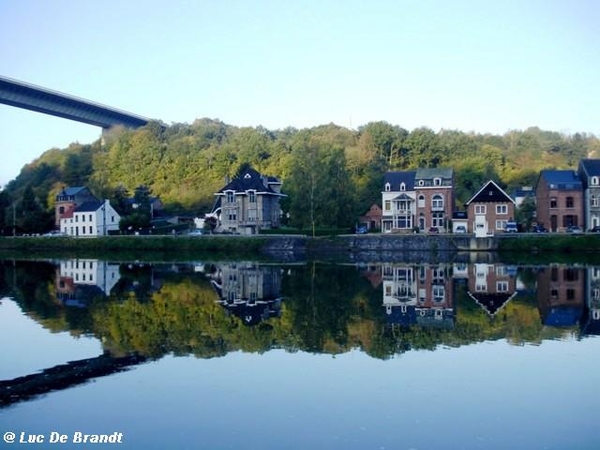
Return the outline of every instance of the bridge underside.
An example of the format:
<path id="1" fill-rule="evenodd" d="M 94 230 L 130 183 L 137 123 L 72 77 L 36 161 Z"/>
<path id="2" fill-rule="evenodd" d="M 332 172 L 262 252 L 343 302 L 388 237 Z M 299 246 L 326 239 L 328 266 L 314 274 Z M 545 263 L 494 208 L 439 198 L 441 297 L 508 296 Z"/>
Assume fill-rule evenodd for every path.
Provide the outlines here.
<path id="1" fill-rule="evenodd" d="M 129 128 L 136 128 L 146 125 L 149 119 L 75 97 L 0 76 L 0 103 L 33 111 L 47 114 L 96 126 L 106 129 L 119 125 Z"/>

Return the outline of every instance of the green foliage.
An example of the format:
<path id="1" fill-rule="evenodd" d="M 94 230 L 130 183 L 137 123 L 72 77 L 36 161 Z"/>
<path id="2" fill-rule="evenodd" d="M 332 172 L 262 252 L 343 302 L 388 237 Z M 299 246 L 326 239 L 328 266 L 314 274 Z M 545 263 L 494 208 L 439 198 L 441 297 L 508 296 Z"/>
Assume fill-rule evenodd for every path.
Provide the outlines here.
<path id="1" fill-rule="evenodd" d="M 464 204 L 488 179 L 493 179 L 509 192 L 516 187 L 535 184 L 540 170 L 547 168 L 576 168 L 580 158 L 600 158 L 600 140 L 592 134 L 580 133 L 569 135 L 532 127 L 525 130 L 513 130 L 501 135 L 466 133 L 455 130 L 434 131 L 424 126 L 410 131 L 383 121 L 369 123 L 354 131 L 332 124 L 306 129 L 267 130 L 263 127 L 234 127 L 217 120 L 199 119 L 190 124 L 175 123 L 168 126 L 154 122 L 137 130 L 130 130 L 119 127 L 104 133 L 103 138 L 89 145 L 73 144 L 63 150 L 51 149 L 23 169 L 17 178 L 7 185 L 6 192 L 11 198 L 19 200 L 30 185 L 41 208 L 48 213 L 52 213 L 54 196 L 60 186 L 87 184 L 98 197 L 115 199 L 118 211 L 127 208 L 117 200 L 125 192 L 133 192 L 137 186 L 145 186 L 163 201 L 168 212 L 204 213 L 212 208 L 216 191 L 242 167 L 249 165 L 262 173 L 282 178 L 284 192 L 290 196 L 282 204 L 293 226 L 305 228 L 328 226 L 347 228 L 374 203 L 381 202 L 381 184 L 385 171 L 444 166 L 455 168 L 457 205 Z"/>

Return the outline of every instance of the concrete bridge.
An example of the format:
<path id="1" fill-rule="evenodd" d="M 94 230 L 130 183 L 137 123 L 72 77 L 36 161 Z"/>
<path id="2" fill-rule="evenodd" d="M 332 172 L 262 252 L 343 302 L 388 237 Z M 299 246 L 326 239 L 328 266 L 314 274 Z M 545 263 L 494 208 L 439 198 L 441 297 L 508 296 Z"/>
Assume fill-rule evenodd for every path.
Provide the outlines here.
<path id="1" fill-rule="evenodd" d="M 138 128 L 147 124 L 150 119 L 93 102 L 41 87 L 5 77 L 0 76 L 0 103 L 80 122 L 91 125 L 100 127 L 104 130 L 119 125 L 129 128 Z"/>

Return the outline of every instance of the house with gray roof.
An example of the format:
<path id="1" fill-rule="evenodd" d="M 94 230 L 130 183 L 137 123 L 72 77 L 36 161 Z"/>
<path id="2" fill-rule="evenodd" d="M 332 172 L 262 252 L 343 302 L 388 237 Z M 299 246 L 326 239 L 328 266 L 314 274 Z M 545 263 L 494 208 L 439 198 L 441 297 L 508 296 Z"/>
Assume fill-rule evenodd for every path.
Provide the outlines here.
<path id="1" fill-rule="evenodd" d="M 113 208 L 108 200 L 100 201 L 96 200 L 92 200 L 77 206 L 63 215 L 60 220 L 60 231 L 70 236 L 77 237 L 90 237 L 105 236 L 111 233 L 119 230 L 120 215 Z"/>
<path id="2" fill-rule="evenodd" d="M 578 173 L 582 183 L 585 220 L 585 229 L 594 229 L 594 227 L 600 227 L 600 159 L 584 159 L 579 162 Z"/>
<path id="3" fill-rule="evenodd" d="M 214 194 L 217 198 L 212 214 L 216 215 L 218 219 L 217 231 L 226 231 L 243 234 L 256 234 L 262 229 L 279 228 L 281 217 L 280 199 L 285 196 L 281 191 L 282 184 L 280 180 L 274 177 L 264 176 L 252 168 L 247 168 Z"/>
<path id="4" fill-rule="evenodd" d="M 86 186 L 77 186 L 75 187 L 65 187 L 55 196 L 55 227 L 59 228 L 61 218 L 68 216 L 73 212 L 76 207 L 90 201 L 99 201 Z"/>

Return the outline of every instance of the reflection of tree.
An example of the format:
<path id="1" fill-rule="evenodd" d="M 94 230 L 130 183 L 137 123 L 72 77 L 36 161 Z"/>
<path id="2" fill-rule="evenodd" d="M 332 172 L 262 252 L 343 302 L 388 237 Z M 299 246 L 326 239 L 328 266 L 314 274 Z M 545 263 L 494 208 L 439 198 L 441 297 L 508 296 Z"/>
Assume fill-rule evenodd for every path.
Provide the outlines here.
<path id="1" fill-rule="evenodd" d="M 264 352 L 274 348 L 298 351 L 341 353 L 357 348 L 377 358 L 385 358 L 414 349 L 434 349 L 441 345 L 454 347 L 487 340 L 506 339 L 515 344 L 530 342 L 539 343 L 542 339 L 559 337 L 574 330 L 542 327 L 534 292 L 511 300 L 493 319 L 466 294 L 466 284 L 456 284 L 454 296 L 457 305 L 456 322 L 453 330 L 435 329 L 416 326 L 394 329 L 386 328 L 385 311 L 381 306 L 382 288 L 380 284 L 375 287 L 353 267 L 313 263 L 276 269 L 281 274 L 281 309 L 278 317 L 265 318 L 256 326 L 245 326 L 241 318 L 228 314 L 218 302 L 219 298 L 202 268 L 197 273 L 190 267 L 181 266 L 133 265 L 121 266 L 121 279 L 109 297 L 94 297 L 85 308 L 67 308 L 58 301 L 55 283 L 56 270 L 53 264 L 40 262 L 0 262 L 0 291 L 13 297 L 25 312 L 51 330 L 67 330 L 73 333 L 89 333 L 101 338 L 106 350 L 117 356 L 136 352 L 149 357 L 159 357 L 167 353 L 205 357 L 221 356 L 230 351 Z"/>

